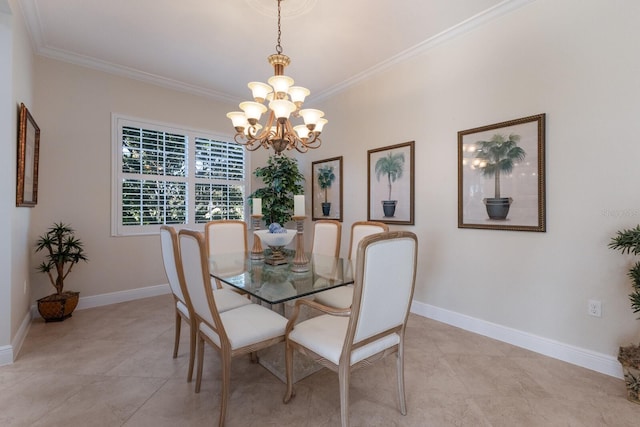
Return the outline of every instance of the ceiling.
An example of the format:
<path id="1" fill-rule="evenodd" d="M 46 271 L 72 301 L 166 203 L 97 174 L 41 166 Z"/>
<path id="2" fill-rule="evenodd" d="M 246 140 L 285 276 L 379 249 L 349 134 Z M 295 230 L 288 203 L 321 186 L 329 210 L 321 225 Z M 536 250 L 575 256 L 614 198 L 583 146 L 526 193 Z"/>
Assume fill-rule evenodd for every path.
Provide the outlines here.
<path id="1" fill-rule="evenodd" d="M 248 81 L 265 81 L 274 73 L 266 58 L 276 50 L 277 32 L 277 0 L 19 0 L 36 53 L 41 55 L 178 89 L 232 102 L 249 99 Z M 291 64 L 284 72 L 312 91 L 309 100 L 325 98 L 374 73 L 533 0 L 283 0 L 281 45 L 285 54 L 291 57 Z"/>

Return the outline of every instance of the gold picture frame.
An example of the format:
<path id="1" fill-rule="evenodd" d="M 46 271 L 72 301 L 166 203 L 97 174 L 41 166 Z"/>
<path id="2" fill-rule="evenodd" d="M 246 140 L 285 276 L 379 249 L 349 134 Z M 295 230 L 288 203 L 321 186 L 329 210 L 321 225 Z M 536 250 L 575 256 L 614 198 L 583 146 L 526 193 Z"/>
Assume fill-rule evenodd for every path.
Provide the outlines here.
<path id="1" fill-rule="evenodd" d="M 22 102 L 19 109 L 18 143 L 17 158 L 17 175 L 16 206 L 21 207 L 33 207 L 37 204 L 38 188 L 38 169 L 39 157 L 40 129 L 26 106 Z"/>
<path id="2" fill-rule="evenodd" d="M 381 222 L 387 224 L 414 225 L 414 140 L 409 142 L 368 150 L 368 220 Z"/>
<path id="3" fill-rule="evenodd" d="M 458 228 L 471 228 L 522 231 L 546 232 L 545 175 L 545 113 L 522 118 L 458 132 Z"/>

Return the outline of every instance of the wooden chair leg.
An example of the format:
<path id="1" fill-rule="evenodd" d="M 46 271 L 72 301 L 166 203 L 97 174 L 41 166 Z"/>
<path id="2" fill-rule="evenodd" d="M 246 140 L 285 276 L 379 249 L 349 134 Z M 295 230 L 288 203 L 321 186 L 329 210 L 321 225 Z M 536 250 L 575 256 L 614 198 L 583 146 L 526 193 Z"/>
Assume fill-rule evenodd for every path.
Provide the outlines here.
<path id="1" fill-rule="evenodd" d="M 222 380 L 221 397 L 220 410 L 219 425 L 220 427 L 224 426 L 230 391 L 231 360 L 231 356 L 230 351 L 226 351 L 223 349 L 220 353 L 222 361 Z"/>
<path id="2" fill-rule="evenodd" d="M 400 411 L 402 415 L 407 415 L 406 400 L 404 378 L 404 359 L 403 342 L 401 341 L 396 357 L 398 390 L 398 394 L 400 405 Z"/>
<path id="3" fill-rule="evenodd" d="M 286 392 L 283 401 L 286 405 L 294 396 L 293 383 L 293 349 L 289 341 L 287 339 L 285 346 L 285 366 L 287 386 Z"/>
<path id="4" fill-rule="evenodd" d="M 176 307 L 175 320 L 175 337 L 174 342 L 173 359 L 177 358 L 177 356 L 179 345 L 180 336 L 181 328 L 181 317 Z"/>
<path id="5" fill-rule="evenodd" d="M 192 320 L 190 323 L 190 347 L 189 360 L 188 375 L 187 379 L 190 383 L 192 380 L 193 370 L 194 366 L 194 362 L 196 355 L 196 351 L 197 325 Z"/>
<path id="6" fill-rule="evenodd" d="M 195 392 L 199 394 L 201 384 L 203 367 L 204 345 L 205 343 L 203 338 L 198 334 L 197 347 L 197 368 Z"/>
<path id="7" fill-rule="evenodd" d="M 341 417 L 341 423 L 342 427 L 349 427 L 349 394 L 350 372 L 350 367 L 346 364 L 341 364 L 339 367 L 339 379 L 340 395 Z"/>

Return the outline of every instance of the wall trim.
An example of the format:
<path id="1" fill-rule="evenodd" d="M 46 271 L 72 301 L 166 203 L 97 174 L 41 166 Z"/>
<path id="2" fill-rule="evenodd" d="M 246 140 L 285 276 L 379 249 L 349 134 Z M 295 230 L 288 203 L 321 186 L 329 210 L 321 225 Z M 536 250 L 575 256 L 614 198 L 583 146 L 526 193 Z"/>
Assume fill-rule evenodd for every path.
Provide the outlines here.
<path id="1" fill-rule="evenodd" d="M 169 284 L 162 284 L 147 287 L 110 293 L 84 297 L 81 296 L 76 310 L 80 310 L 85 309 L 108 305 L 140 299 L 162 295 L 172 293 Z M 37 305 L 34 304 L 31 308 L 31 315 L 33 319 L 39 316 Z"/>
<path id="2" fill-rule="evenodd" d="M 17 357 L 30 328 L 32 318 L 30 310 L 25 315 L 17 332 L 10 345 L 0 346 L 0 366 L 12 364 Z"/>
<path id="3" fill-rule="evenodd" d="M 413 300 L 411 308 L 412 313 L 519 347 L 620 379 L 623 378 L 622 368 L 615 357 L 574 346 L 469 316 Z M 168 284 L 163 284 L 147 287 L 80 298 L 77 310 L 85 309 L 108 305 L 172 293 Z M 0 347 L 0 366 L 13 363 L 14 357 L 14 348 L 19 350 L 28 332 L 31 319 L 39 316 L 36 304 L 31 307 L 31 317 L 26 316 L 12 345 Z"/>
<path id="4" fill-rule="evenodd" d="M 414 300 L 411 307 L 412 313 L 428 318 L 513 345 L 547 356 L 617 378 L 623 379 L 622 367 L 615 357 L 574 346 L 486 321 L 462 314 L 423 303 Z"/>

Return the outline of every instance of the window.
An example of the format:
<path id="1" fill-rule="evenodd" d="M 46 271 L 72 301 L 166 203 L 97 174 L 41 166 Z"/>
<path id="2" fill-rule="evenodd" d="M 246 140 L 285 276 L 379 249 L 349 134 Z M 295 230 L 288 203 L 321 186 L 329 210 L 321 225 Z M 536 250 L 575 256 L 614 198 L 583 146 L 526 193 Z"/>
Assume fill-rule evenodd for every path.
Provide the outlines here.
<path id="1" fill-rule="evenodd" d="M 112 235 L 148 234 L 157 232 L 160 225 L 167 224 L 189 227 L 215 219 L 244 219 L 245 182 L 246 170 L 245 153 L 242 147 L 232 142 L 227 138 L 190 130 L 113 115 L 113 134 L 112 138 L 113 174 L 112 192 L 113 196 Z"/>

